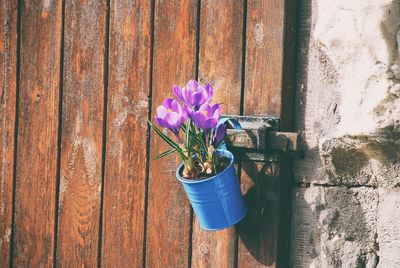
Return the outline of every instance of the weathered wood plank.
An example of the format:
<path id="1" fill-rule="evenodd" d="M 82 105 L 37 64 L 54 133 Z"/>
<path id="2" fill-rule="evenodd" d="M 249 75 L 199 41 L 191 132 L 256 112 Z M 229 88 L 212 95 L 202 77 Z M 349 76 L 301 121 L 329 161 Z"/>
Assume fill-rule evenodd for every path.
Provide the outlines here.
<path id="1" fill-rule="evenodd" d="M 242 52 L 243 8 L 243 1 L 229 0 L 223 1 L 202 1 L 201 9 L 200 24 L 199 79 L 204 83 L 210 82 L 215 90 L 215 101 L 222 102 L 222 107 L 225 114 L 240 114 L 241 90 Z M 235 259 L 235 248 L 236 244 L 235 231 L 234 227 L 224 230 L 216 232 L 202 231 L 196 219 L 193 223 L 193 240 L 192 267 L 234 267 Z"/>
<path id="2" fill-rule="evenodd" d="M 243 19 L 243 1 L 236 1 L 230 0 L 216 1 L 208 0 L 206 1 L 201 1 L 200 32 L 199 71 L 198 78 L 203 83 L 210 83 L 213 87 L 215 91 L 215 100 L 222 103 L 223 114 L 240 114 L 242 55 L 242 41 Z"/>
<path id="3" fill-rule="evenodd" d="M 168 148 L 162 140 L 151 132 L 149 179 L 146 255 L 146 266 L 151 267 L 188 267 L 190 220 L 190 206 L 182 188 L 175 176 L 175 171 L 179 162 L 176 156 L 171 156 L 158 160 L 153 159 Z M 156 1 L 155 8 L 153 75 L 152 102 L 152 111 L 155 111 L 157 106 L 161 104 L 163 99 L 172 95 L 172 84 L 184 86 L 189 79 L 195 78 L 196 46 L 196 25 L 197 1 L 193 0 Z"/>
<path id="4" fill-rule="evenodd" d="M 234 227 L 219 231 L 215 231 L 211 232 L 202 230 L 196 218 L 195 217 L 193 224 L 193 243 L 192 247 L 193 251 L 192 260 L 192 267 L 228 267 L 226 268 L 234 267 L 235 259 L 236 233 Z"/>
<path id="5" fill-rule="evenodd" d="M 249 115 L 264 115 L 281 117 L 282 109 L 282 83 L 285 1 L 277 0 L 268 1 L 254 0 L 249 0 L 247 8 L 246 57 L 245 73 L 244 114 Z M 277 250 L 279 227 L 280 186 L 278 176 L 278 167 L 273 167 L 268 163 L 243 163 L 242 187 L 249 209 L 248 215 L 239 230 L 238 267 L 277 267 Z"/>
<path id="6" fill-rule="evenodd" d="M 61 1 L 46 2 L 38 4 L 31 1 L 22 1 L 21 6 L 20 82 L 19 121 L 17 153 L 14 240 L 14 267 L 51 267 L 53 263 L 55 202 L 57 167 L 57 156 L 60 68 L 61 27 L 62 23 L 62 8 Z"/>
<path id="7" fill-rule="evenodd" d="M 245 219 L 240 223 L 238 231 L 239 236 L 238 259 L 238 267 L 275 267 L 277 258 L 278 231 L 279 219 L 279 197 L 280 191 L 279 187 L 278 164 L 273 162 L 260 163 L 242 162 L 241 187 L 245 197 L 246 204 L 248 205 L 249 211 Z"/>
<path id="8" fill-rule="evenodd" d="M 139 1 L 127 0 L 111 1 L 110 14 L 110 43 L 107 130 L 107 147 L 104 186 L 104 195 L 102 249 L 102 267 L 141 267 L 143 259 L 144 219 L 146 168 L 146 156 L 148 101 L 150 74 L 151 1 L 143 0 Z"/>
<path id="9" fill-rule="evenodd" d="M 12 203 L 13 181 L 14 148 L 15 142 L 14 137 L 16 98 L 16 75 L 17 53 L 17 23 L 18 1 L 3 1 L 0 5 L 0 23 L 1 27 L 0 34 L 0 267 L 9 267 L 10 257 L 10 244 L 12 224 Z"/>
<path id="10" fill-rule="evenodd" d="M 255 115 L 259 115 L 280 116 L 282 100 L 282 67 L 283 63 L 284 19 L 284 7 L 285 1 L 279 0 L 264 1 L 262 0 L 248 0 L 247 13 L 246 46 L 245 89 L 244 110 L 244 114 Z"/>
<path id="11" fill-rule="evenodd" d="M 65 36 L 62 121 L 61 152 L 61 167 L 59 201 L 59 212 L 57 250 L 57 265 L 71 267 L 81 266 L 96 267 L 98 260 L 98 248 L 102 174 L 102 142 L 103 134 L 104 66 L 106 23 L 107 6 L 105 2 L 91 1 L 65 1 Z"/>

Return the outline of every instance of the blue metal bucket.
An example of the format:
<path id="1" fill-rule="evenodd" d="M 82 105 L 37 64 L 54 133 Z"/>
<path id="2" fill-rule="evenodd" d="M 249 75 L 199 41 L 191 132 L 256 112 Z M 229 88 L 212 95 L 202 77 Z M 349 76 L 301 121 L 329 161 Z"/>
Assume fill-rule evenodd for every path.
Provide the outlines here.
<path id="1" fill-rule="evenodd" d="M 183 186 L 201 227 L 206 230 L 219 230 L 227 228 L 237 223 L 244 218 L 247 212 L 247 209 L 244 203 L 234 167 L 234 158 L 231 152 L 224 150 L 218 150 L 216 154 L 228 157 L 231 161 L 228 167 L 220 173 L 212 177 L 197 181 L 184 179 L 180 176 L 180 172 L 183 168 L 183 164 L 179 166 L 176 172 L 176 176 Z"/>

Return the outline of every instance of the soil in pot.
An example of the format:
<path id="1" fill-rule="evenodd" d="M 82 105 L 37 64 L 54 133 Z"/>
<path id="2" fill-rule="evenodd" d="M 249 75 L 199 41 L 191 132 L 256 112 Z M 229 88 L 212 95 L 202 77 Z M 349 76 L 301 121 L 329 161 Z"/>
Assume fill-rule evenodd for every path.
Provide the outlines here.
<path id="1" fill-rule="evenodd" d="M 217 155 L 218 160 L 215 162 L 219 163 L 216 166 L 216 171 L 217 172 L 208 174 L 204 168 L 205 167 L 201 166 L 200 162 L 197 160 L 194 161 L 195 174 L 199 174 L 195 177 L 184 176 L 183 172 L 183 168 L 180 172 L 180 175 L 184 178 L 188 180 L 192 180 L 196 181 L 206 179 L 213 176 L 217 175 L 228 167 L 231 161 L 232 160 L 222 155 Z"/>

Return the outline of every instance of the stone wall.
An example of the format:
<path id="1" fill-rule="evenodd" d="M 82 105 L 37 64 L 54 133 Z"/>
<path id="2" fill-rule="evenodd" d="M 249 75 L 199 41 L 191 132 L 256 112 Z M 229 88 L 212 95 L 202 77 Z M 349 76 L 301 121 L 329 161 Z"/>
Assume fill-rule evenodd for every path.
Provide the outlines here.
<path id="1" fill-rule="evenodd" d="M 299 0 L 299 31 L 296 123 L 305 151 L 304 157 L 296 159 L 294 168 L 295 184 L 293 193 L 292 234 L 292 247 L 291 262 L 294 267 L 400 267 L 400 0 Z"/>

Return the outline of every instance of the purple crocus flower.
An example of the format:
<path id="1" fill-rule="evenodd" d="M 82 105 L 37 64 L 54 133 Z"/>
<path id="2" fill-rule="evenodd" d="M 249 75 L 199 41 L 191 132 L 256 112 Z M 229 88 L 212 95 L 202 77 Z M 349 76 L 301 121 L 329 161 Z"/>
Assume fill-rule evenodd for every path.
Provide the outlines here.
<path id="1" fill-rule="evenodd" d="M 198 109 L 201 105 L 210 103 L 214 94 L 213 89 L 209 83 L 204 87 L 194 80 L 190 80 L 185 87 L 181 88 L 175 84 L 173 87 L 173 91 L 175 96 L 180 100 L 191 108 Z"/>
<path id="2" fill-rule="evenodd" d="M 213 146 L 216 147 L 222 142 L 225 136 L 227 131 L 227 127 L 226 124 L 221 124 L 214 128 L 214 135 L 213 142 Z"/>
<path id="3" fill-rule="evenodd" d="M 157 107 L 157 114 L 155 118 L 156 123 L 161 127 L 167 128 L 176 133 L 178 132 L 181 125 L 188 117 L 188 109 L 186 105 L 181 106 L 179 103 L 171 98 L 168 98 L 163 101 L 163 104 Z"/>
<path id="4" fill-rule="evenodd" d="M 216 127 L 216 126 L 221 115 L 221 109 L 220 104 L 218 104 L 210 105 L 206 103 L 202 105 L 201 105 L 199 109 L 199 110 L 191 112 L 190 117 L 193 121 L 196 127 L 201 128 L 207 131 L 208 130 L 213 128 Z"/>

